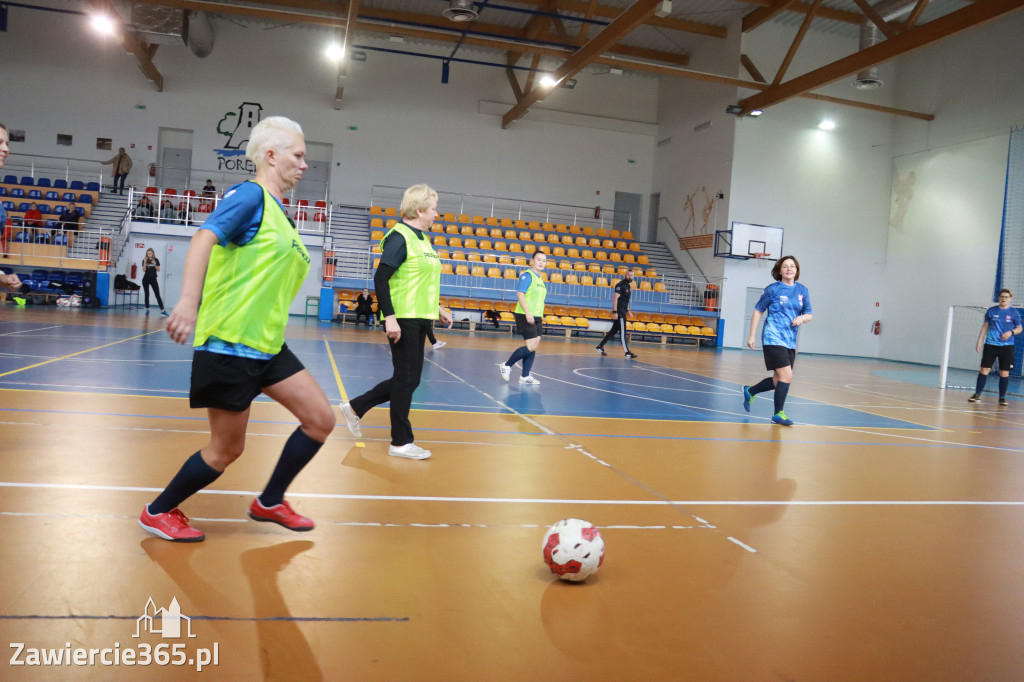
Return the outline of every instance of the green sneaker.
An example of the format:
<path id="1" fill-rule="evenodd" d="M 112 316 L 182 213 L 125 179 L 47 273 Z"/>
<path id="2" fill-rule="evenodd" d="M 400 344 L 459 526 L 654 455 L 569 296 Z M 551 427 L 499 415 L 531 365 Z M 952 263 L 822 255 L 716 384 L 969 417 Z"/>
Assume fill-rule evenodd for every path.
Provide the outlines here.
<path id="1" fill-rule="evenodd" d="M 784 426 L 793 426 L 793 421 L 789 419 L 786 415 L 784 411 L 780 411 L 774 415 L 771 420 L 774 423 Z"/>

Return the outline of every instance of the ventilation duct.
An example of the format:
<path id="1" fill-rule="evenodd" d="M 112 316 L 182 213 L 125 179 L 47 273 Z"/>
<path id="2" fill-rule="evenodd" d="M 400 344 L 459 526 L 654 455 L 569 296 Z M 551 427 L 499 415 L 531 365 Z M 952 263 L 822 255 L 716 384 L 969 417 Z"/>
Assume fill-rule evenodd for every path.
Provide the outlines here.
<path id="1" fill-rule="evenodd" d="M 450 6 L 441 12 L 443 16 L 454 22 L 467 22 L 474 21 L 478 18 L 479 14 L 474 7 L 473 0 L 450 0 Z"/>
<path id="2" fill-rule="evenodd" d="M 891 21 L 904 14 L 909 12 L 916 3 L 915 0 L 883 0 L 873 7 L 885 22 Z M 885 35 L 870 18 L 865 17 L 860 26 L 859 50 L 862 51 L 879 43 L 885 39 Z M 855 88 L 864 90 L 881 88 L 884 84 L 879 75 L 879 70 L 877 66 L 872 66 L 857 73 L 856 79 L 852 83 Z"/>
<path id="3" fill-rule="evenodd" d="M 200 58 L 205 58 L 211 54 L 214 46 L 214 35 L 212 23 L 208 14 L 202 11 L 187 12 L 186 19 L 185 34 L 184 38 L 186 43 L 194 55 Z"/>

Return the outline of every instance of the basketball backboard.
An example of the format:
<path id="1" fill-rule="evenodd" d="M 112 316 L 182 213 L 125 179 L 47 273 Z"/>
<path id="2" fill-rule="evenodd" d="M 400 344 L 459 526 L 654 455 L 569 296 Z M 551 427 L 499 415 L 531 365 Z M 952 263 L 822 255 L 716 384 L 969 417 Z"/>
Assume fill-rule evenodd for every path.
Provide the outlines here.
<path id="1" fill-rule="evenodd" d="M 774 227 L 733 221 L 731 231 L 716 231 L 715 246 L 715 256 L 720 257 L 743 259 L 758 258 L 768 260 L 775 260 L 782 256 L 784 229 L 779 227 Z"/>

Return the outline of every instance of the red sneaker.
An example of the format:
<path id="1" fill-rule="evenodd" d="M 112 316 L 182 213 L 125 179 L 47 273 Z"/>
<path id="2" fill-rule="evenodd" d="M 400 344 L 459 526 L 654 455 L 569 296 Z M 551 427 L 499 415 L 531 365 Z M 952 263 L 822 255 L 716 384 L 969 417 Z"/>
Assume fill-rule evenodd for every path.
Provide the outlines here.
<path id="1" fill-rule="evenodd" d="M 313 529 L 315 525 L 311 519 L 300 515 L 293 510 L 286 500 L 280 504 L 266 509 L 257 497 L 250 506 L 248 514 L 251 519 L 261 522 L 274 522 L 290 530 L 301 532 L 309 531 Z"/>
<path id="2" fill-rule="evenodd" d="M 189 525 L 189 520 L 180 509 L 176 508 L 167 513 L 157 514 L 150 514 L 147 505 L 140 516 L 139 525 L 146 531 L 166 540 L 174 542 L 199 542 L 205 540 L 205 534 Z"/>

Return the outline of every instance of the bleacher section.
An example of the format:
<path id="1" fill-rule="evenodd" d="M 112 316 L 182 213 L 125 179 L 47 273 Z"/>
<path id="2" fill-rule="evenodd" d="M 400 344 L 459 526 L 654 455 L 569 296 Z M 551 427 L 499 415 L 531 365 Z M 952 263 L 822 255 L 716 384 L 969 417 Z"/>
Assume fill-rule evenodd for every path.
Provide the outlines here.
<path id="1" fill-rule="evenodd" d="M 634 337 L 665 342 L 685 340 L 718 344 L 718 312 L 705 309 L 706 300 L 689 281 L 683 302 L 671 302 L 672 293 L 630 232 L 587 226 L 446 213 L 430 228 L 431 241 L 442 262 L 442 302 L 452 310 L 458 323 L 477 329 L 494 327 L 481 313 L 492 309 L 500 315 L 499 328 L 512 331 L 517 280 L 533 253 L 540 250 L 548 255 L 547 267 L 542 276 L 548 284 L 546 332 L 573 335 L 601 333 L 610 326 L 612 289 L 630 267 L 634 269 L 634 293 L 631 307 L 636 317 L 626 325 Z M 373 267 L 349 275 L 344 267 L 338 270 L 333 311 L 344 301 L 353 300 L 358 291 L 347 291 L 353 280 L 363 277 L 372 290 L 372 271 L 379 264 L 380 241 L 397 220 L 395 208 L 375 206 L 368 211 L 369 248 Z M 676 278 L 673 289 L 680 289 Z"/>

